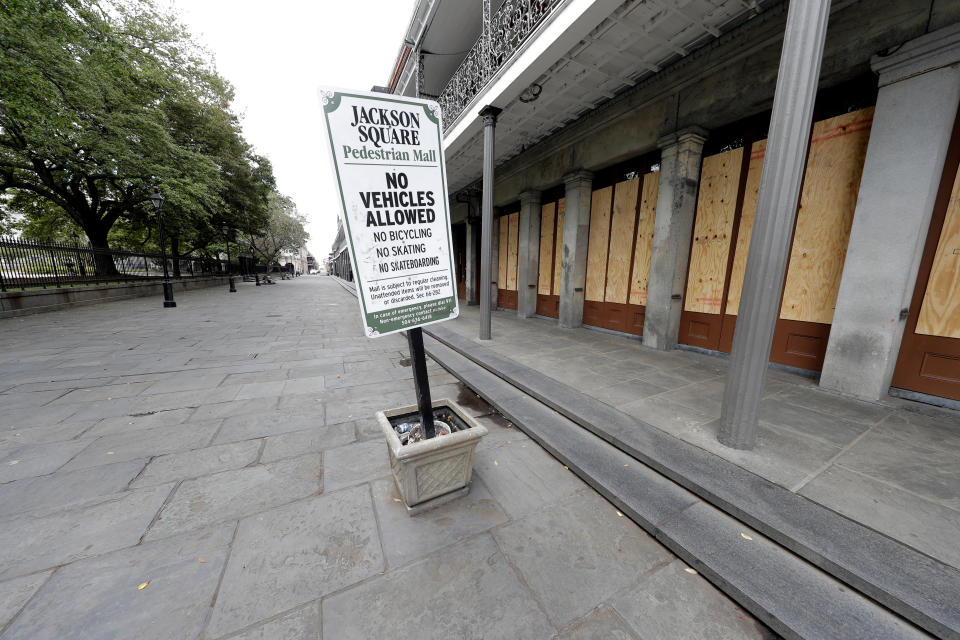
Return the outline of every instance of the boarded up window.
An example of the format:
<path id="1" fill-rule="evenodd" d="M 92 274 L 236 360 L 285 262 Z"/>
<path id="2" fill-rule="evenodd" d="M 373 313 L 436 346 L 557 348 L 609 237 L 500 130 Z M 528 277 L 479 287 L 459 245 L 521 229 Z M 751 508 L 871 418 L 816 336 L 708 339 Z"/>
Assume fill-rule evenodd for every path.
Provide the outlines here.
<path id="1" fill-rule="evenodd" d="M 611 210 L 613 187 L 604 187 L 593 192 L 591 202 L 588 251 L 587 258 L 585 299 L 589 301 L 602 301 L 604 296 L 609 238 Z"/>
<path id="2" fill-rule="evenodd" d="M 609 250 L 606 280 L 606 289 L 604 301 L 625 304 L 628 298 L 631 261 L 637 210 L 637 201 L 640 184 L 639 178 L 617 183 L 615 187 L 613 210 L 610 228 Z"/>
<path id="3" fill-rule="evenodd" d="M 743 149 L 739 148 L 704 158 L 701 174 L 700 193 L 697 204 L 693 243 L 691 248 L 684 311 L 720 314 L 726 270 L 736 209 Z"/>
<path id="4" fill-rule="evenodd" d="M 816 123 L 813 130 L 790 259 L 784 291 L 780 317 L 785 319 L 830 324 L 834 313 L 872 121 L 873 107 L 832 118 Z"/>
<path id="5" fill-rule="evenodd" d="M 505 290 L 516 291 L 517 285 L 519 218 L 519 212 L 500 217 L 499 223 L 500 227 L 499 234 L 499 262 L 498 287 Z"/>
<path id="6" fill-rule="evenodd" d="M 659 173 L 648 173 L 643 176 L 642 188 L 638 210 L 638 216 L 633 261 L 633 271 L 631 279 L 629 303 L 636 305 L 646 305 L 651 256 L 654 230 L 659 179 Z"/>
<path id="7" fill-rule="evenodd" d="M 922 334 L 954 338 L 960 338 L 960 172 L 954 183 L 939 239 L 918 320 L 916 332 Z M 960 362 L 956 362 L 955 366 L 960 367 Z"/>

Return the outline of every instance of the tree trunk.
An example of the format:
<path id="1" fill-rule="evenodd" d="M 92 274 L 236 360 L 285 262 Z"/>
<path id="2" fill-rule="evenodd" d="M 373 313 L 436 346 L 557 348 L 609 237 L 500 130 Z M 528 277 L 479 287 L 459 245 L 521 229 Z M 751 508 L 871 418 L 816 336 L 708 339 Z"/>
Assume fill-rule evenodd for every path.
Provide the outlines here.
<path id="1" fill-rule="evenodd" d="M 102 278 L 114 277 L 118 275 L 115 263 L 107 241 L 107 229 L 83 227 L 93 249 L 93 260 L 95 273 L 97 277 Z"/>

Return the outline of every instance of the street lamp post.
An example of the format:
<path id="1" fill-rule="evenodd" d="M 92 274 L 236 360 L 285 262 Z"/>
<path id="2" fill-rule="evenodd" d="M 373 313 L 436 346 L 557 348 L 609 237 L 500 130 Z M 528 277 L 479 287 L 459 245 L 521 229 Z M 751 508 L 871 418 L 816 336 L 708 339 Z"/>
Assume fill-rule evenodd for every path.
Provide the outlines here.
<path id="1" fill-rule="evenodd" d="M 256 268 L 256 263 L 253 242 L 252 244 L 252 240 L 250 244 L 251 258 L 251 268 L 253 269 L 255 277 L 255 282 L 256 286 L 261 286 L 259 275 Z"/>
<path id="2" fill-rule="evenodd" d="M 227 261 L 227 267 L 229 283 L 229 292 L 236 292 L 234 277 L 232 273 L 232 266 L 230 260 L 229 234 L 230 230 L 225 223 L 221 229 L 225 238 L 226 243 Z"/>
<path id="3" fill-rule="evenodd" d="M 161 255 L 163 263 L 163 279 L 164 307 L 169 308 L 176 307 L 176 303 L 174 300 L 172 284 L 170 280 L 166 260 L 162 210 L 164 199 L 158 188 L 155 188 L 154 193 L 149 196 L 157 216 L 159 235 L 159 241 L 161 249 Z"/>

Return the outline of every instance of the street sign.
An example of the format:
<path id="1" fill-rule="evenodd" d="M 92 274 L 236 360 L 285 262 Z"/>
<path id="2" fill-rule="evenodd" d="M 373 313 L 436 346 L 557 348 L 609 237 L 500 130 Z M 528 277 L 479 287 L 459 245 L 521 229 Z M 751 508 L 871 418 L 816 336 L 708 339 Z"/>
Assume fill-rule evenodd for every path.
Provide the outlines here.
<path id="1" fill-rule="evenodd" d="M 441 112 L 437 102 L 387 94 L 325 89 L 319 90 L 341 204 L 344 224 L 366 336 L 376 337 L 455 318 L 458 312 L 445 168 L 442 144 Z"/>

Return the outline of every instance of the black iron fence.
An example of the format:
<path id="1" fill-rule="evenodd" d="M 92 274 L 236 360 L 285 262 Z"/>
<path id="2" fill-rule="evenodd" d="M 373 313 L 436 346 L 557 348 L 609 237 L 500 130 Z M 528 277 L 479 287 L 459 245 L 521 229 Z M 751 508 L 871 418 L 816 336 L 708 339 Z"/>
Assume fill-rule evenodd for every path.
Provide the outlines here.
<path id="1" fill-rule="evenodd" d="M 163 278 L 163 259 L 161 255 L 125 249 L 99 248 L 77 243 L 43 242 L 24 239 L 0 237 L 0 291 L 81 285 L 115 283 L 159 279 Z M 167 256 L 167 268 L 171 277 L 189 277 L 225 274 L 228 268 L 225 260 L 205 257 L 185 257 L 175 258 Z M 237 265 L 235 261 L 230 266 L 235 272 Z"/>

